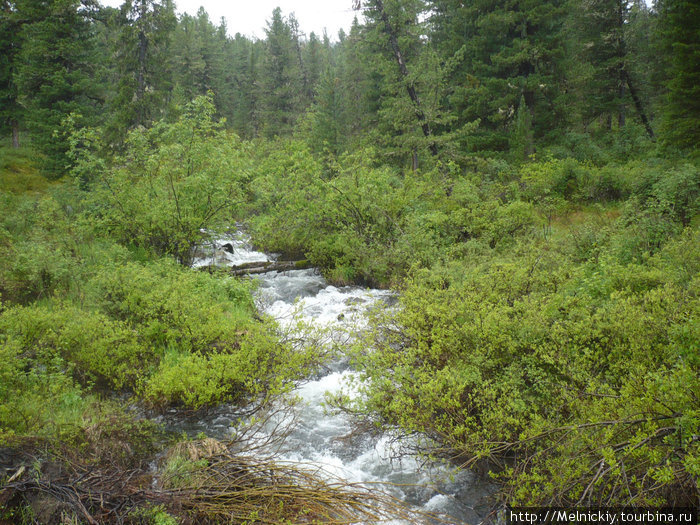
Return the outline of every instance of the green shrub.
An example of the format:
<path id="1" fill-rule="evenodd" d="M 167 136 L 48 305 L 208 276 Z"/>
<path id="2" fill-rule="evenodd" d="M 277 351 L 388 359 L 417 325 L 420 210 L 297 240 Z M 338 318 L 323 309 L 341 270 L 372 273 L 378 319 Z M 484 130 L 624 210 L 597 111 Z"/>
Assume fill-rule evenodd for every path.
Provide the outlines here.
<path id="1" fill-rule="evenodd" d="M 98 179 L 91 187 L 87 209 L 89 216 L 120 242 L 126 245 L 136 245 L 160 255 L 167 254 L 186 264 L 191 262 L 194 245 L 202 239 L 202 229 L 224 228 L 242 199 L 241 187 L 247 176 L 248 162 L 244 144 L 213 121 L 214 105 L 208 97 L 199 97 L 187 106 L 182 116 L 174 123 L 160 122 L 148 130 L 138 129 L 128 134 L 126 154 L 116 159 L 110 169 L 97 171 Z M 84 179 L 84 168 L 74 176 Z"/>
<path id="2" fill-rule="evenodd" d="M 295 349 L 280 339 L 272 325 L 257 324 L 249 326 L 244 333 L 238 333 L 235 344 L 223 345 L 214 352 L 186 352 L 176 349 L 169 349 L 153 374 L 144 381 L 141 394 L 151 405 L 158 407 L 180 405 L 195 408 L 229 402 L 244 405 L 253 402 L 265 402 L 289 391 L 295 382 L 309 376 L 322 364 L 318 348 Z"/>
<path id="3" fill-rule="evenodd" d="M 61 358 L 57 357 L 44 361 L 41 367 L 33 367 L 20 342 L 15 339 L 0 336 L 0 446 L 11 445 L 14 439 L 27 435 L 41 437 L 55 437 L 67 428 L 75 428 L 82 424 L 84 415 L 92 402 L 65 372 L 66 364 Z"/>
<path id="4" fill-rule="evenodd" d="M 249 286 L 242 281 L 217 277 L 183 268 L 172 261 L 161 260 L 148 263 L 105 264 L 89 282 L 90 300 L 110 316 L 128 323 L 137 328 L 145 343 L 160 348 L 175 346 L 185 351 L 208 351 L 217 346 L 236 344 L 239 329 L 249 323 L 255 311 Z"/>
<path id="5" fill-rule="evenodd" d="M 34 362 L 34 366 L 46 366 L 58 358 L 65 364 L 66 371 L 71 374 L 83 385 L 88 386 L 95 383 L 116 388 L 133 388 L 144 368 L 156 359 L 153 350 L 139 341 L 138 334 L 125 323 L 113 320 L 101 313 L 88 311 L 66 304 L 57 303 L 44 306 L 14 307 L 0 314 L 0 333 L 4 333 L 10 342 L 19 344 L 23 355 Z"/>
<path id="6" fill-rule="evenodd" d="M 528 200 L 535 201 L 554 195 L 558 196 L 571 201 L 578 201 L 582 199 L 585 189 L 590 183 L 594 168 L 580 163 L 573 159 L 548 159 L 550 160 L 528 163 L 524 164 L 521 168 L 520 177 L 525 186 L 524 195 Z"/>
<path id="7" fill-rule="evenodd" d="M 700 431 L 697 400 L 700 364 L 697 354 L 699 280 L 692 275 L 694 262 L 679 274 L 668 271 L 677 265 L 675 258 L 697 237 L 697 232 L 662 248 L 648 265 L 622 263 L 605 251 L 599 259 L 578 267 L 544 245 L 538 249 L 520 247 L 509 257 L 469 265 L 455 264 L 419 271 L 407 283 L 398 308 L 382 313 L 374 320 L 369 339 L 358 344 L 355 355 L 362 377 L 362 400 L 351 407 L 382 426 L 399 427 L 409 433 L 418 432 L 434 440 L 436 449 L 466 464 L 488 458 L 495 475 L 502 479 L 510 503 L 571 505 L 584 503 L 631 504 L 689 504 L 694 499 L 699 449 L 692 437 Z"/>

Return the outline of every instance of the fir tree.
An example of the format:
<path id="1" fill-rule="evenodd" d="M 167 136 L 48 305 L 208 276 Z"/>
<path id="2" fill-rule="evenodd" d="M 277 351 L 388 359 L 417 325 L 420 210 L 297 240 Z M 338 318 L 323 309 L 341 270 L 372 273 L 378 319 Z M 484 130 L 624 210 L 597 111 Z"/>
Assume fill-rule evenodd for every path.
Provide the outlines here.
<path id="1" fill-rule="evenodd" d="M 301 112 L 303 92 L 303 78 L 296 50 L 295 37 L 290 26 L 283 17 L 280 8 L 275 8 L 266 30 L 265 53 L 262 66 L 260 113 L 264 135 L 268 136 L 285 135 L 291 132 Z"/>

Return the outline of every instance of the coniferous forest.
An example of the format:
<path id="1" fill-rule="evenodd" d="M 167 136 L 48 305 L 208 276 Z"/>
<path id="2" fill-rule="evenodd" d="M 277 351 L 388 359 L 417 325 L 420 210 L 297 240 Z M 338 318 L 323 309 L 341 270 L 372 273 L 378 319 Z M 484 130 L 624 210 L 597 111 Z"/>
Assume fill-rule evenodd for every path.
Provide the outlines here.
<path id="1" fill-rule="evenodd" d="M 434 517 L 411 515 L 376 489 L 346 485 L 256 452 L 255 427 L 284 409 L 296 389 L 342 355 L 355 372 L 356 395 L 329 396 L 327 410 L 346 414 L 358 429 L 412 438 L 402 453 L 425 462 L 443 462 L 458 472 L 471 469 L 492 486 L 490 520 L 504 507 L 699 507 L 700 490 L 700 3 L 687 0 L 487 0 L 346 0 L 357 16 L 347 34 L 306 34 L 303 21 L 277 8 L 268 16 L 264 39 L 233 35 L 202 8 L 194 15 L 178 14 L 172 0 L 126 0 L 120 8 L 104 7 L 94 0 L 0 0 L 0 524 L 376 523 L 400 514 L 408 522 L 440 523 Z M 330 284 L 394 290 L 398 303 L 372 310 L 366 326 L 343 349 L 304 322 L 283 326 L 257 307 L 256 280 L 231 276 L 226 268 L 197 271 L 191 265 L 204 244 L 234 229 L 243 230 L 257 249 L 316 268 Z M 242 416 L 230 442 L 172 430 L 161 424 L 163 413 L 203 414 L 223 405 L 235 407 Z"/>

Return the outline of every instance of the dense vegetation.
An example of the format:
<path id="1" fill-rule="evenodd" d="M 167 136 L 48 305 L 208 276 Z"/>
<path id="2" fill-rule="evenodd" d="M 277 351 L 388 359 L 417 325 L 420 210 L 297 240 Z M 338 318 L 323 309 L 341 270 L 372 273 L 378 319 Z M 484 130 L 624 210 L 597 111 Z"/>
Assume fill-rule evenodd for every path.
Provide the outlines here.
<path id="1" fill-rule="evenodd" d="M 43 479 L 85 480 L 90 469 L 103 469 L 105 483 L 130 468 L 147 487 L 146 464 L 174 439 L 121 406 L 126 398 L 140 410 L 199 409 L 227 402 L 252 412 L 267 405 L 320 366 L 326 351 L 282 334 L 273 321 L 257 316 L 248 282 L 187 269 L 203 237 L 242 221 L 260 248 L 310 260 L 334 283 L 395 287 L 400 293 L 399 306 L 374 314 L 370 328 L 351 354 L 362 381 L 360 399 L 335 399 L 336 405 L 364 422 L 422 437 L 420 452 L 466 467 L 480 465 L 502 484 L 501 502 L 537 505 L 697 505 L 700 473 L 700 288 L 700 95 L 700 39 L 694 2 L 659 0 L 652 6 L 623 0 L 512 2 L 433 0 L 368 0 L 355 3 L 361 18 L 336 40 L 302 32 L 294 16 L 273 11 L 263 40 L 253 40 L 210 23 L 206 12 L 177 16 L 170 0 L 127 0 L 119 10 L 79 0 L 19 0 L 0 2 L 0 436 L 0 466 L 19 477 L 32 462 L 21 492 L 0 492 L 0 518 L 30 523 L 85 518 L 79 505 L 37 515 Z M 164 470 L 173 490 L 228 476 L 244 464 L 267 487 L 266 471 L 205 441 L 173 448 Z M 172 523 L 173 515 L 216 522 L 226 507 L 156 497 L 113 504 L 130 523 Z M 295 492 L 291 499 L 266 499 L 267 521 L 311 515 L 329 520 L 322 493 L 314 507 Z M 237 522 L 260 519 L 247 502 Z"/>

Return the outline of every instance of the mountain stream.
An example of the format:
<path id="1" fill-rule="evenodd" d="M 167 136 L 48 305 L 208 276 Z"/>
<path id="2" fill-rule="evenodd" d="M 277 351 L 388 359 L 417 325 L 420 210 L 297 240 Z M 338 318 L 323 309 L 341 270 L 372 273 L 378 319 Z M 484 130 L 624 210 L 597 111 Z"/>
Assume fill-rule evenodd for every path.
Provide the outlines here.
<path id="1" fill-rule="evenodd" d="M 414 509 L 435 514 L 448 523 L 476 525 L 484 519 L 491 507 L 490 497 L 495 491 L 493 484 L 469 471 L 453 471 L 443 464 L 427 464 L 406 455 L 397 460 L 397 452 L 405 443 L 395 436 L 357 429 L 347 415 L 324 409 L 325 393 L 353 393 L 347 382 L 354 372 L 342 357 L 316 377 L 297 388 L 295 392 L 300 401 L 294 408 L 294 422 L 278 452 L 281 460 L 299 462 L 317 467 L 321 471 L 350 482 L 380 484 L 384 491 L 401 500 Z M 396 301 L 396 293 L 385 290 L 332 286 L 314 269 L 281 272 L 270 272 L 255 276 L 259 283 L 256 299 L 260 309 L 277 319 L 282 326 L 291 321 L 293 311 L 300 311 L 304 321 L 319 327 L 362 329 L 364 312 L 379 301 L 391 304 Z M 202 432 L 215 438 L 224 439 L 232 435 L 241 415 L 232 406 L 222 405 L 201 415 L 185 417 L 175 411 L 162 417 L 167 426 L 192 435 Z M 228 238 L 217 239 L 209 249 L 201 250 L 193 266 L 234 266 L 255 262 L 272 261 L 275 257 L 253 250 L 244 235 L 237 233 Z"/>

